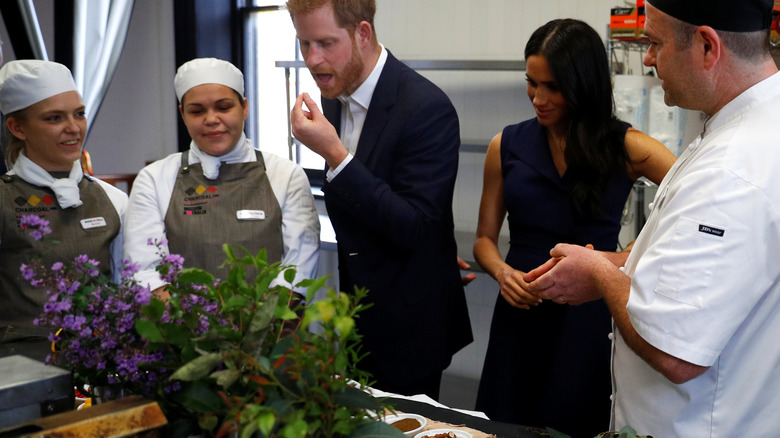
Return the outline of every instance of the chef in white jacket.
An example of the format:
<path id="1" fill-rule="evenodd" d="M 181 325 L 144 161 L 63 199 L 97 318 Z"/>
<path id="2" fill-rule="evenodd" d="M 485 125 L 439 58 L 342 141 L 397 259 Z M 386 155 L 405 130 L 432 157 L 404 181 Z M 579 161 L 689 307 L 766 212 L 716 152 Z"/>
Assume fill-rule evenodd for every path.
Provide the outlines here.
<path id="1" fill-rule="evenodd" d="M 178 69 L 174 82 L 181 115 L 192 140 L 188 151 L 173 154 L 142 168 L 133 184 L 125 227 L 125 257 L 141 265 L 136 279 L 156 290 L 165 286 L 155 269 L 160 260 L 159 249 L 149 241 L 161 242 L 161 249 L 167 254 L 179 254 L 185 258 L 184 266 L 205 269 L 220 278 L 226 278 L 227 270 L 217 268 L 225 261 L 222 243 L 243 246 L 254 255 L 265 247 L 269 263 L 278 262 L 297 267 L 296 279 L 288 287 L 305 278 L 315 278 L 317 270 L 320 225 L 309 183 L 304 171 L 293 162 L 255 149 L 243 133 L 244 123 L 248 115 L 248 105 L 244 93 L 243 74 L 229 62 L 212 58 L 190 60 Z"/>

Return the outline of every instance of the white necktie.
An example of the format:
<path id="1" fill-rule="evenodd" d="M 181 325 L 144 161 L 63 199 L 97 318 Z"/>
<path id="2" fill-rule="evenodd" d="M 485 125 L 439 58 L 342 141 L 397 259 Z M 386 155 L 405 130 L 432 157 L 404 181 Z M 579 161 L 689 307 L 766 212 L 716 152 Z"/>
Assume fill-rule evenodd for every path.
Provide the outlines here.
<path id="1" fill-rule="evenodd" d="M 78 185 L 82 178 L 83 174 L 79 160 L 74 161 L 72 168 L 67 178 L 55 178 L 48 172 L 25 156 L 22 151 L 13 166 L 13 172 L 21 178 L 31 184 L 41 187 L 48 187 L 54 192 L 57 202 L 61 208 L 74 208 L 84 204 L 81 200 Z"/>
<path id="2" fill-rule="evenodd" d="M 243 133 L 240 139 L 230 152 L 224 155 L 218 157 L 212 156 L 200 150 L 194 142 L 191 142 L 190 151 L 190 163 L 201 163 L 204 176 L 210 180 L 216 180 L 219 176 L 219 170 L 222 163 L 228 163 L 241 162 L 254 154 L 253 150 L 249 145 Z"/>
<path id="3" fill-rule="evenodd" d="M 354 155 L 357 145 L 357 139 L 353 139 L 354 127 L 354 119 L 352 109 L 354 102 L 352 98 L 344 98 L 339 100 L 341 100 L 342 104 L 345 108 L 345 116 L 344 125 L 341 131 L 341 140 L 345 147 L 349 150 L 350 154 Z"/>

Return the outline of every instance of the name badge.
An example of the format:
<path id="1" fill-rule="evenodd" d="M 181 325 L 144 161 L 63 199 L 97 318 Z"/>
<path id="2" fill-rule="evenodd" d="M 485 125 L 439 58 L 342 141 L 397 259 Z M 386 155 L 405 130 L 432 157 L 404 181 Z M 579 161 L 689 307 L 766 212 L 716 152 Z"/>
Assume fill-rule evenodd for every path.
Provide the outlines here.
<path id="1" fill-rule="evenodd" d="M 238 210 L 237 213 L 237 220 L 265 220 L 265 212 L 262 210 Z"/>
<path id="2" fill-rule="evenodd" d="M 81 220 L 80 223 L 83 229 L 86 230 L 94 228 L 103 227 L 107 226 L 105 219 L 102 217 L 96 217 L 94 218 L 89 218 Z"/>

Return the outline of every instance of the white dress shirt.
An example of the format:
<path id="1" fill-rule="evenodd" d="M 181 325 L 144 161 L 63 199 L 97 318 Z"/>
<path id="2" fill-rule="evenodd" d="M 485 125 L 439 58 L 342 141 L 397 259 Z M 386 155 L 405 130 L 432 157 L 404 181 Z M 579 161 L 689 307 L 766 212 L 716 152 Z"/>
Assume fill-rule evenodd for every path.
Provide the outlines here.
<path id="1" fill-rule="evenodd" d="M 381 51 L 378 60 L 371 73 L 355 92 L 348 96 L 339 96 L 338 99 L 342 102 L 341 125 L 341 131 L 340 136 L 343 144 L 349 151 L 349 155 L 334 169 L 328 169 L 326 176 L 327 181 L 331 181 L 352 159 L 356 151 L 359 140 L 373 94 L 387 59 L 387 50 L 380 44 Z"/>

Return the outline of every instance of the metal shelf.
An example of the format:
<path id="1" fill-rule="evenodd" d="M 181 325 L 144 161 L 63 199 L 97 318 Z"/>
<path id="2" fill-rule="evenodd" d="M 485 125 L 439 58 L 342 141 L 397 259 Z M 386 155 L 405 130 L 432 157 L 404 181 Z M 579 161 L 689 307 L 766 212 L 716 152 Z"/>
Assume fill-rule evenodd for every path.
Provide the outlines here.
<path id="1" fill-rule="evenodd" d="M 400 60 L 406 65 L 415 70 L 453 70 L 476 71 L 520 71 L 525 70 L 526 64 L 525 60 L 519 61 L 485 60 Z M 303 60 L 295 61 L 276 61 L 276 67 L 284 68 L 287 70 L 292 69 L 307 68 Z"/>
<path id="2" fill-rule="evenodd" d="M 401 60 L 402 63 L 415 70 L 440 71 L 524 71 L 526 67 L 526 60 L 520 60 Z M 291 109 L 290 104 L 292 93 L 290 89 L 290 71 L 308 68 L 303 60 L 295 60 L 291 61 L 276 61 L 274 66 L 285 69 L 285 83 L 287 94 L 288 140 L 289 158 L 293 160 L 293 149 L 296 145 L 291 131 L 290 116 Z M 486 151 L 489 140 L 483 144 L 480 140 L 461 140 L 461 152 L 473 152 L 482 153 Z M 301 94 L 296 80 L 295 95 Z"/>

